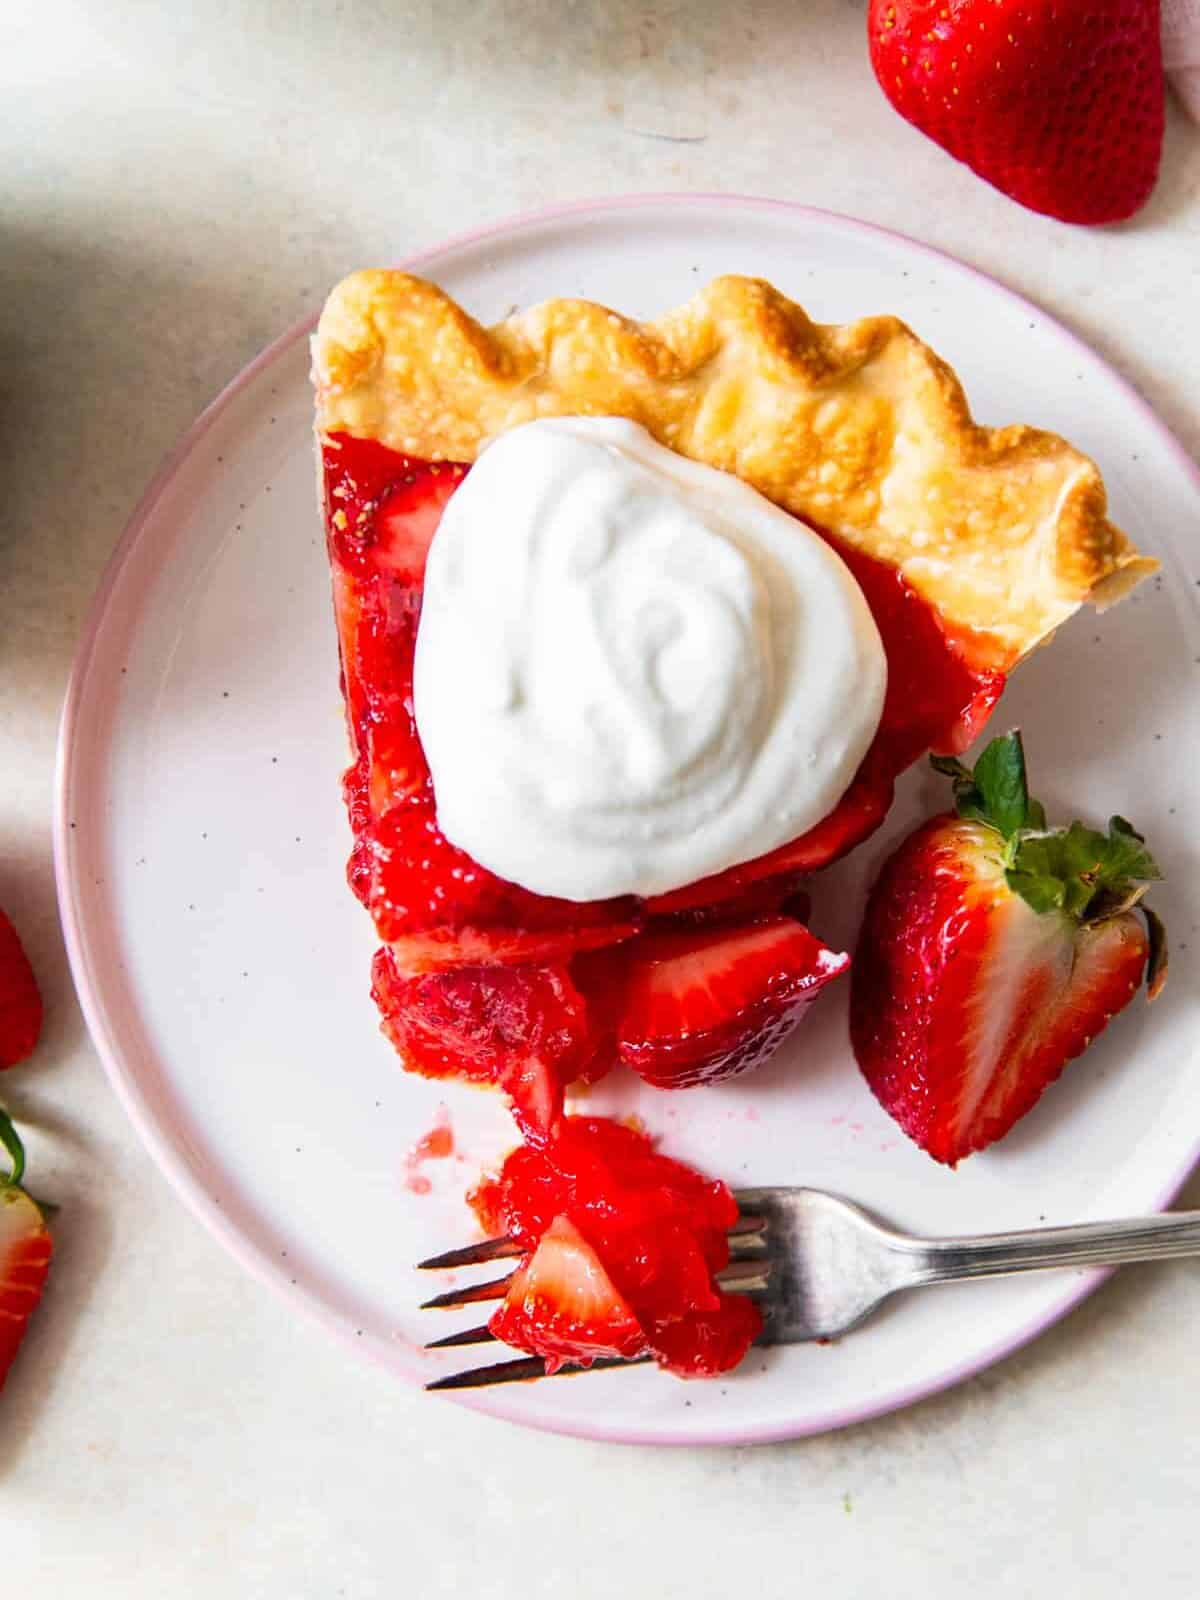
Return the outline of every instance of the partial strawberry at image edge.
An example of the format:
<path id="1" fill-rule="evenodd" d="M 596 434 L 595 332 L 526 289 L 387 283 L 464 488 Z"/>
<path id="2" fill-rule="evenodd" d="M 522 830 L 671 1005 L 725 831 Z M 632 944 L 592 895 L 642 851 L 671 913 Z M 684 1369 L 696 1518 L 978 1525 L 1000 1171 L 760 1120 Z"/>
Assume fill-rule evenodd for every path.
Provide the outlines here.
<path id="1" fill-rule="evenodd" d="M 469 1198 L 486 1234 L 513 1236 L 524 1251 L 489 1327 L 500 1341 L 545 1358 L 549 1372 L 566 1363 L 586 1366 L 599 1357 L 653 1356 L 663 1368 L 683 1377 L 711 1377 L 738 1365 L 762 1329 L 762 1315 L 751 1299 L 722 1291 L 715 1277 L 729 1263 L 728 1231 L 739 1211 L 727 1186 L 657 1152 L 651 1139 L 637 1129 L 603 1118 L 566 1117 L 550 1140 L 536 1148 L 524 1144 L 509 1154 L 498 1174 L 484 1179 Z"/>
<path id="2" fill-rule="evenodd" d="M 8 1154 L 11 1164 L 9 1173 L 0 1179 L 0 1388 L 4 1383 L 23 1339 L 30 1318 L 40 1301 L 54 1248 L 42 1209 L 22 1186 L 25 1166 L 24 1146 L 8 1114 L 0 1108 L 0 1142 Z"/>
<path id="3" fill-rule="evenodd" d="M 662 967 L 663 938 L 684 929 L 722 929 L 731 954 L 769 922 L 795 910 L 799 880 L 847 852 L 883 822 L 898 774 L 929 749 L 962 750 L 983 726 L 1003 688 L 1006 661 L 992 639 L 951 637 L 933 612 L 891 568 L 833 541 L 866 595 L 889 656 L 889 687 L 879 731 L 851 787 L 831 816 L 803 837 L 759 859 L 662 896 L 581 904 L 538 896 L 489 874 L 440 834 L 432 789 L 412 710 L 411 678 L 425 557 L 442 510 L 468 468 L 407 459 L 374 442 L 336 434 L 323 443 L 326 516 L 347 720 L 355 757 L 343 784 L 355 841 L 347 876 L 385 943 L 375 960 L 373 988 L 386 1032 L 413 1071 L 501 1083 L 524 1129 L 543 1137 L 561 1110 L 563 1088 L 574 1077 L 596 1078 L 621 1058 L 661 1087 L 715 1081 L 758 1064 L 791 1031 L 821 987 L 847 965 L 794 920 L 776 944 L 785 964 L 725 1018 L 711 1018 L 709 1048 L 674 1044 L 669 1029 L 642 1041 L 620 1034 L 619 1019 L 595 1017 L 597 997 L 630 987 Z M 717 938 L 705 957 L 713 968 L 723 947 Z"/>
<path id="4" fill-rule="evenodd" d="M 15 927 L 5 913 L 0 909 L 0 1071 L 17 1065 L 33 1053 L 40 1036 L 43 1017 L 43 1003 L 33 970 Z"/>
<path id="5" fill-rule="evenodd" d="M 858 1064 L 878 1101 L 915 1143 L 938 1161 L 951 1166 L 1002 1138 L 1135 995 L 1144 978 L 1151 1000 L 1161 991 L 1167 972 L 1166 930 L 1144 901 L 1146 888 L 1162 875 L 1141 837 L 1122 817 L 1112 817 L 1104 833 L 1075 822 L 1067 829 L 1047 829 L 1043 808 L 1029 797 L 1020 734 L 994 739 L 971 770 L 954 760 L 934 761 L 953 782 L 956 811 L 932 819 L 907 838 L 886 862 L 869 897 L 851 981 L 850 1036 Z"/>
<path id="6" fill-rule="evenodd" d="M 870 58 L 879 86 L 900 116 L 1002 193 L 1030 209 L 1065 222 L 1094 225 L 1122 221 L 1134 215 L 1149 198 L 1159 173 L 1165 122 L 1165 90 L 1158 0 L 1054 0 L 870 0 L 868 23 Z"/>

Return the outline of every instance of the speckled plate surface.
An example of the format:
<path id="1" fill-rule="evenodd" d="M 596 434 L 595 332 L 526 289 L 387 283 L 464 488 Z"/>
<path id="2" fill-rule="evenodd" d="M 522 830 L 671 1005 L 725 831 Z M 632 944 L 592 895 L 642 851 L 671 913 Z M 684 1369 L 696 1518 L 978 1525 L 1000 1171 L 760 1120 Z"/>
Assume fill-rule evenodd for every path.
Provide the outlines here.
<path id="1" fill-rule="evenodd" d="M 138 1131 L 181 1194 L 242 1262 L 388 1368 L 418 1382 L 463 1364 L 462 1354 L 426 1355 L 415 1259 L 468 1237 L 465 1188 L 513 1139 L 498 1099 L 405 1076 L 378 1032 L 367 991 L 372 932 L 342 878 L 348 839 L 336 782 L 345 758 L 327 572 L 314 496 L 306 328 L 296 328 L 261 355 L 196 423 L 146 493 L 98 595 L 72 679 L 61 734 L 56 850 L 61 906 L 74 972 L 93 1038 Z M 660 1096 L 617 1074 L 587 1099 L 590 1109 L 638 1111 L 669 1151 L 734 1181 L 801 1182 L 836 1189 L 919 1231 L 975 1231 L 1143 1212 L 1166 1202 L 1197 1159 L 1200 1082 L 1195 1060 L 1194 869 L 1185 821 L 1200 812 L 1200 474 L 1134 390 L 1059 324 L 988 279 L 909 240 L 836 216 L 763 201 L 718 197 L 645 197 L 565 209 L 452 242 L 412 262 L 487 320 L 547 295 L 586 294 L 641 316 L 667 309 L 717 272 L 764 274 L 826 322 L 896 311 L 958 368 L 981 420 L 1030 422 L 1063 432 L 1102 464 L 1118 518 L 1163 565 L 1161 578 L 1106 618 L 1080 617 L 1018 673 L 996 725 L 1023 724 L 1039 792 L 1054 812 L 1075 802 L 1099 819 L 1118 809 L 1146 829 L 1171 879 L 1157 900 L 1175 930 L 1174 982 L 1154 1012 L 1132 1008 L 1003 1145 L 948 1173 L 904 1142 L 861 1084 L 845 1041 L 845 989 L 831 993 L 765 1072 L 723 1088 Z M 645 1368 L 478 1393 L 466 1402 L 521 1423 L 591 1436 L 666 1443 L 767 1440 L 824 1430 L 910 1402 L 997 1360 L 1066 1312 L 1097 1280 L 1090 1273 L 945 1288 L 898 1306 L 838 1346 L 756 1354 L 727 1382 L 684 1385 Z M 928 778 L 909 774 L 885 831 L 814 884 L 814 926 L 831 941 L 852 942 L 866 882 L 889 845 L 937 802 Z M 446 1105 L 459 1154 L 423 1167 L 430 1192 L 414 1194 L 405 1154 Z"/>

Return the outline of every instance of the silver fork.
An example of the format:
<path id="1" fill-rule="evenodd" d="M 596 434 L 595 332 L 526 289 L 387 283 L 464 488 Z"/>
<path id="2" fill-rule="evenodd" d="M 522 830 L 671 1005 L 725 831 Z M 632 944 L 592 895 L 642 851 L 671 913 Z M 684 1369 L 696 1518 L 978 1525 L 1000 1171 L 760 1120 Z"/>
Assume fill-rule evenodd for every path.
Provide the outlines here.
<path id="1" fill-rule="evenodd" d="M 888 1227 L 859 1206 L 837 1196 L 811 1188 L 765 1187 L 736 1191 L 740 1217 L 730 1231 L 730 1266 L 718 1276 L 723 1288 L 753 1296 L 763 1308 L 765 1323 L 758 1344 L 767 1346 L 833 1339 L 855 1328 L 895 1294 L 930 1285 L 1060 1267 L 1096 1267 L 1200 1255 L 1200 1211 L 1167 1213 L 1143 1218 L 956 1238 L 915 1238 Z M 445 1376 L 426 1385 L 431 1390 L 474 1388 L 547 1376 L 542 1358 L 527 1356 Z M 461 1268 L 520 1256 L 522 1250 L 512 1239 L 502 1236 L 419 1262 L 421 1269 Z M 421 1309 L 452 1309 L 504 1298 L 508 1276 L 434 1296 Z M 430 1342 L 428 1349 L 470 1346 L 495 1341 L 486 1323 Z M 641 1364 L 650 1357 L 631 1360 L 600 1358 L 589 1368 L 562 1366 L 558 1374 Z"/>

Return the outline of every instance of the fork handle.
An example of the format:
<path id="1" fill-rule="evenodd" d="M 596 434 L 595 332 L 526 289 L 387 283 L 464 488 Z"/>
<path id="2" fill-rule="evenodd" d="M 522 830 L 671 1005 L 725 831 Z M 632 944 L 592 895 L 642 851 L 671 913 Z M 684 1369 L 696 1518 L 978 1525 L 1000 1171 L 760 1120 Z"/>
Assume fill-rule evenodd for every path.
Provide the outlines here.
<path id="1" fill-rule="evenodd" d="M 1200 1211 L 1169 1213 L 1152 1217 L 941 1240 L 911 1241 L 902 1253 L 915 1256 L 909 1281 L 915 1286 L 1052 1268 L 1104 1266 L 1200 1255 Z"/>

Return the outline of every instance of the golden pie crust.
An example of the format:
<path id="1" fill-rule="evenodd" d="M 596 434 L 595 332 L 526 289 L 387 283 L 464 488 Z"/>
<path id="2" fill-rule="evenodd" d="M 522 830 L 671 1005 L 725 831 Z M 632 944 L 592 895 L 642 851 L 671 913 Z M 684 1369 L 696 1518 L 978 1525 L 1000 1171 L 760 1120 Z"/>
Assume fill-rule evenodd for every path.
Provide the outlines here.
<path id="1" fill-rule="evenodd" d="M 1082 604 L 1110 605 L 1156 568 L 1108 518 L 1104 483 L 1094 463 L 1059 437 L 1021 424 L 995 429 L 974 422 L 956 374 L 899 319 L 883 315 L 844 325 L 820 325 L 765 281 L 735 276 L 717 278 L 684 305 L 651 322 L 638 323 L 590 302 L 563 299 L 536 305 L 485 329 L 433 284 L 397 270 L 356 272 L 332 290 L 312 344 L 318 430 L 367 437 L 422 460 L 470 462 L 496 434 L 539 416 L 618 415 L 643 424 L 659 442 L 699 462 L 734 473 L 784 508 L 899 570 L 951 628 L 982 635 L 994 664 L 1009 667 L 1048 636 Z"/>

